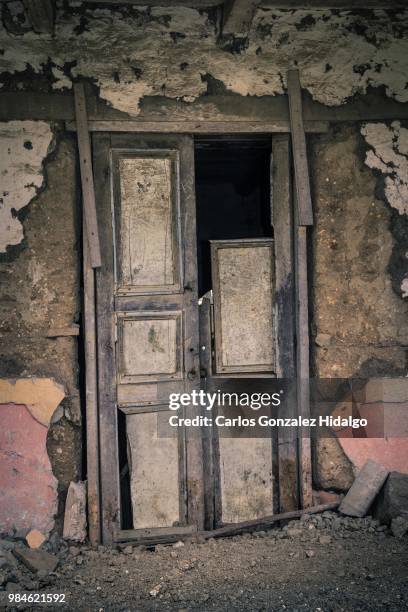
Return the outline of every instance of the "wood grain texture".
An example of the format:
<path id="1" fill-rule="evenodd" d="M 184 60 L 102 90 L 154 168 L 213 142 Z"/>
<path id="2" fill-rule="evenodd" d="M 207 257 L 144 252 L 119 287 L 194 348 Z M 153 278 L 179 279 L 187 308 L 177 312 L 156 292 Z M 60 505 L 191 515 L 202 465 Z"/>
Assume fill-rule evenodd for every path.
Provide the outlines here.
<path id="1" fill-rule="evenodd" d="M 178 441 L 177 436 L 170 438 L 158 437 L 157 414 L 153 413 L 135 414 L 126 417 L 126 426 L 127 434 L 133 521 L 134 528 L 170 527 L 180 522 L 179 495 L 179 470 Z"/>
<path id="2" fill-rule="evenodd" d="M 295 185 L 297 197 L 298 217 L 298 221 L 299 225 L 306 226 L 313 225 L 313 214 L 308 166 L 305 134 L 303 116 L 301 90 L 298 70 L 289 70 L 287 74 L 287 84 L 289 100 L 290 118 L 292 143 L 295 177 Z"/>
<path id="3" fill-rule="evenodd" d="M 101 515 L 100 496 L 99 436 L 97 378 L 96 316 L 95 307 L 95 273 L 90 264 L 90 259 L 84 224 L 83 222 L 83 281 L 84 285 L 83 292 L 85 370 L 85 399 L 86 433 L 87 481 L 87 504 L 89 539 L 93 547 L 101 542 L 100 524 Z"/>
<path id="4" fill-rule="evenodd" d="M 271 194 L 272 222 L 274 230 L 275 265 L 275 312 L 276 346 L 276 367 L 278 377 L 294 380 L 296 369 L 295 340 L 295 303 L 293 237 L 293 205 L 291 189 L 290 144 L 288 135 L 272 136 Z M 299 508 L 298 474 L 298 446 L 296 430 L 292 428 L 279 427 L 278 434 L 279 497 L 278 505 L 281 512 L 291 511 Z M 288 398 L 279 409 L 279 416 L 285 418 L 295 417 L 297 413 L 296 394 Z"/>
<path id="5" fill-rule="evenodd" d="M 77 134 L 80 162 L 82 194 L 86 235 L 89 249 L 89 255 L 90 263 L 93 268 L 97 268 L 101 266 L 101 260 L 100 245 L 95 200 L 94 183 L 92 165 L 91 146 L 88 128 L 88 124 L 85 93 L 84 87 L 82 83 L 74 83 L 75 108 L 77 129 Z"/>
<path id="6" fill-rule="evenodd" d="M 125 287 L 133 288 L 140 292 L 144 290 L 150 293 L 154 288 L 159 292 L 164 289 L 174 289 L 178 279 L 177 268 L 177 207 L 174 201 L 176 194 L 177 170 L 178 162 L 166 153 L 146 155 L 121 154 L 117 161 L 118 178 L 120 187 L 120 205 L 118 209 L 118 280 L 120 288 Z"/>
<path id="7" fill-rule="evenodd" d="M 96 271 L 97 337 L 98 377 L 99 425 L 101 457 L 100 473 L 101 479 L 102 514 L 102 539 L 104 544 L 112 544 L 114 533 L 119 527 L 119 472 L 117 438 L 116 381 L 114 312 L 113 233 L 110 193 L 111 189 L 110 156 L 111 139 L 109 135 L 101 134 L 94 137 L 94 161 L 98 215 L 100 219 L 101 239 L 104 246 L 102 253 L 102 267 Z"/>
<path id="8" fill-rule="evenodd" d="M 216 373 L 239 372 L 273 372 L 275 367 L 272 313 L 273 275 L 273 240 L 264 239 L 240 241 L 211 241 L 212 265 L 215 319 Z"/>
<path id="9" fill-rule="evenodd" d="M 154 133 L 182 133 L 186 134 L 195 133 L 199 134 L 222 133 L 289 133 L 291 129 L 289 120 L 263 121 L 243 121 L 229 120 L 223 121 L 193 121 L 189 120 L 179 121 L 148 121 L 135 119 L 131 121 L 125 120 L 97 120 L 89 122 L 89 130 L 94 131 Z M 304 128 L 306 132 L 315 133 L 326 133 L 329 129 L 329 123 L 325 121 L 316 120 L 304 122 Z M 77 130 L 76 122 L 68 121 L 65 128 L 69 131 L 73 131 Z"/>

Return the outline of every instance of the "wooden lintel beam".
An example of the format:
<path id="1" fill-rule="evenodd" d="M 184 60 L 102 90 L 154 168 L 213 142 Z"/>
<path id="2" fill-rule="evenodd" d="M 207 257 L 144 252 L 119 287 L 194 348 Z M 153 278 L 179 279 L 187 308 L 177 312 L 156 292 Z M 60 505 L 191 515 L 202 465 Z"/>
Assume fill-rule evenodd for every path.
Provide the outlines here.
<path id="1" fill-rule="evenodd" d="M 97 268 L 101 266 L 101 258 L 95 198 L 91 150 L 86 107 L 85 89 L 82 83 L 74 84 L 75 107 L 77 130 L 77 134 L 80 162 L 82 193 L 85 225 L 89 254 L 90 264 L 92 268 Z"/>
<path id="2" fill-rule="evenodd" d="M 55 11 L 53 0 L 23 0 L 24 6 L 29 20 L 35 32 L 42 34 L 54 34 Z"/>
<path id="3" fill-rule="evenodd" d="M 222 32 L 224 36 L 232 35 L 243 37 L 247 35 L 250 29 L 253 18 L 257 8 L 260 4 L 261 0 L 227 0 L 224 6 L 223 23 Z"/>
<path id="4" fill-rule="evenodd" d="M 128 132 L 151 133 L 197 133 L 206 134 L 235 133 L 290 133 L 290 125 L 288 121 L 202 121 L 146 121 L 138 120 L 132 121 L 122 120 L 114 121 L 89 121 L 88 128 L 90 132 Z M 307 132 L 316 133 L 323 133 L 328 132 L 329 128 L 328 122 L 322 121 L 313 121 L 309 122 L 305 122 L 304 127 Z M 76 131 L 77 127 L 76 122 L 69 121 L 65 123 L 67 131 Z"/>
<path id="5" fill-rule="evenodd" d="M 306 143 L 303 116 L 302 101 L 299 74 L 298 70 L 289 70 L 287 76 L 287 85 L 289 100 L 290 122 L 291 126 L 292 146 L 294 165 L 296 195 L 298 214 L 298 222 L 300 226 L 306 226 L 313 225 L 313 214 L 310 187 L 310 183 L 307 159 Z"/>

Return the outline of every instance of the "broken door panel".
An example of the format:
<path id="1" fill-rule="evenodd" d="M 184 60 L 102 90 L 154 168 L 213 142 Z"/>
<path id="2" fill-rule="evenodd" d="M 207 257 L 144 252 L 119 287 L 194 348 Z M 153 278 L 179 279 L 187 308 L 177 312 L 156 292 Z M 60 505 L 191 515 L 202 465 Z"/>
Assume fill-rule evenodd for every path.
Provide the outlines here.
<path id="1" fill-rule="evenodd" d="M 170 527 L 179 525 L 184 522 L 185 517 L 180 515 L 180 502 L 178 441 L 177 437 L 158 438 L 157 413 L 131 414 L 126 420 L 132 508 L 134 529 L 146 528 Z"/>
<path id="2" fill-rule="evenodd" d="M 215 320 L 215 361 L 217 374 L 236 373 L 273 373 L 275 369 L 275 358 L 273 328 L 273 239 L 254 239 L 253 240 L 211 241 L 211 249 Z"/>
<path id="3" fill-rule="evenodd" d="M 221 510 L 222 523 L 231 523 L 255 519 L 272 514 L 273 491 L 272 470 L 272 448 L 271 439 L 265 438 L 248 438 L 226 437 L 229 433 L 225 430 L 219 439 Z M 231 436 L 235 436 L 235 431 L 231 431 Z"/>

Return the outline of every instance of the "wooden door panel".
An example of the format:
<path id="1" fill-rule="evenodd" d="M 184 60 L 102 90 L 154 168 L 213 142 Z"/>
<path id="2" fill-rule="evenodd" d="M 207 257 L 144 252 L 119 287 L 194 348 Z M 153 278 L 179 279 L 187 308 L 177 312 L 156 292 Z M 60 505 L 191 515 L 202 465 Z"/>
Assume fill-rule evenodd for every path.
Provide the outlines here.
<path id="1" fill-rule="evenodd" d="M 114 185 L 117 249 L 116 273 L 119 293 L 166 293 L 180 291 L 180 274 L 179 195 L 179 152 L 175 150 L 149 150 L 119 149 L 113 151 L 112 162 Z"/>
<path id="2" fill-rule="evenodd" d="M 275 369 L 275 357 L 273 323 L 273 239 L 250 239 L 230 241 L 211 241 L 213 289 L 214 293 L 216 374 L 259 372 L 273 373 Z"/>
<path id="3" fill-rule="evenodd" d="M 121 531 L 119 502 L 118 453 L 116 433 L 118 409 L 126 414 L 127 448 L 134 529 L 171 527 L 175 525 L 199 524 L 202 504 L 202 460 L 199 437 L 190 440 L 188 432 L 179 427 L 176 438 L 159 437 L 157 431 L 157 413 L 168 410 L 169 393 L 189 391 L 199 385 L 199 351 L 193 142 L 191 138 L 184 136 L 134 135 L 112 135 L 95 136 L 94 142 L 98 205 L 106 244 L 99 284 L 99 310 L 109 320 L 98 343 L 99 350 L 101 439 L 105 439 L 108 451 L 102 450 L 102 491 L 104 515 L 104 539 L 108 541 Z M 115 348 L 113 355 L 105 349 L 108 345 Z"/>
<path id="4" fill-rule="evenodd" d="M 157 413 L 130 414 L 126 419 L 127 423 L 128 452 L 131 477 L 130 481 L 134 529 L 168 527 L 179 526 L 185 522 L 185 511 L 180 506 L 179 451 L 177 437 L 169 438 L 158 438 L 157 425 Z"/>

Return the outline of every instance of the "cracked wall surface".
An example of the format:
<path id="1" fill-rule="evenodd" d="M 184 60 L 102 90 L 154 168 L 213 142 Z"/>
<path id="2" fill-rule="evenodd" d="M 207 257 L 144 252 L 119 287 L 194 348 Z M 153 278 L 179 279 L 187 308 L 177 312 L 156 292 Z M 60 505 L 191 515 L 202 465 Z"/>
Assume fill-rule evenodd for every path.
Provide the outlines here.
<path id="1" fill-rule="evenodd" d="M 23 209 L 24 242 L 0 257 L 0 378 L 14 379 L 17 391 L 21 380 L 29 378 L 33 380 L 52 379 L 54 385 L 63 385 L 65 397 L 60 402 L 49 427 L 44 428 L 38 408 L 32 414 L 24 408 L 26 399 L 19 395 L 19 414 L 9 406 L 0 409 L 0 430 L 15 427 L 17 416 L 23 430 L 17 436 L 19 443 L 32 449 L 33 457 L 19 467 L 31 466 L 36 450 L 47 447 L 52 469 L 52 481 L 57 489 L 60 512 L 69 482 L 81 476 L 81 417 L 78 372 L 78 337 L 48 337 L 50 328 L 67 328 L 79 322 L 80 302 L 79 270 L 80 266 L 79 198 L 76 167 L 77 161 L 75 140 L 69 137 L 60 137 L 55 150 L 45 164 L 44 187 L 27 208 Z M 31 400 L 36 399 L 35 406 L 46 412 L 50 393 L 42 387 L 36 396 L 31 392 Z M 35 480 L 28 476 L 24 496 L 37 489 Z M 30 441 L 30 419 L 35 421 L 36 445 Z M 54 498 L 46 495 L 48 507 L 54 508 Z M 44 530 L 49 524 L 49 512 L 47 522 L 37 526 Z"/>
<path id="2" fill-rule="evenodd" d="M 303 87 L 317 100 L 328 105 L 339 105 L 355 93 L 364 93 L 368 86 L 385 87 L 387 94 L 401 101 L 408 101 L 408 93 L 405 76 L 408 70 L 408 12 L 366 11 L 356 14 L 347 11 L 258 9 L 245 44 L 237 54 L 218 46 L 220 14 L 213 10 L 208 12 L 182 7 L 161 7 L 145 8 L 130 6 L 113 10 L 76 5 L 69 8 L 74 14 L 67 14 L 60 2 L 57 14 L 55 36 L 37 35 L 20 23 L 17 30 L 9 25 L 0 31 L 0 69 L 4 86 L 8 86 L 11 76 L 16 87 L 24 87 L 24 82 L 18 80 L 18 75 L 45 75 L 55 91 L 71 87 L 72 78 L 87 77 L 99 86 L 101 97 L 118 109 L 133 114 L 139 113 L 139 104 L 145 95 L 164 96 L 191 101 L 206 93 L 207 86 L 203 77 L 208 74 L 222 83 L 227 90 L 243 95 L 260 96 L 278 94 L 284 92 L 287 68 L 296 66 L 300 69 Z"/>

